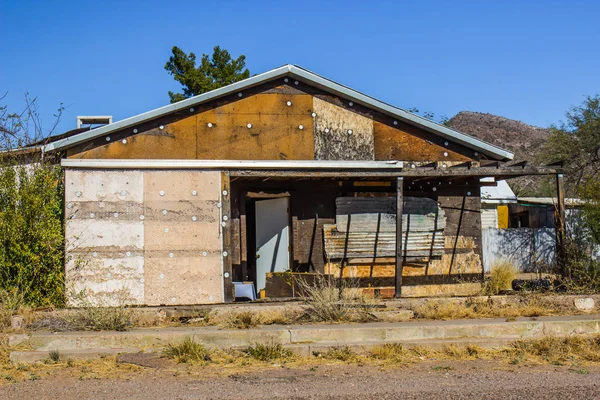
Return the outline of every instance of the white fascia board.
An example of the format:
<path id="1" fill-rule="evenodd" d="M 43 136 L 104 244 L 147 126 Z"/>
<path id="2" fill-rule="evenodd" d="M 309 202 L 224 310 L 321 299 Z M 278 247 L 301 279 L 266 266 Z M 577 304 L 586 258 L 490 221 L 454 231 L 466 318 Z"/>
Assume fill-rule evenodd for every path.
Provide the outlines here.
<path id="1" fill-rule="evenodd" d="M 374 169 L 401 170 L 405 164 L 401 161 L 339 161 L 303 160 L 264 160 L 259 161 L 251 160 L 167 160 L 145 159 L 61 159 L 61 166 L 68 168 L 109 169 L 246 169 L 257 170 L 306 169 L 310 170 L 347 169 Z"/>

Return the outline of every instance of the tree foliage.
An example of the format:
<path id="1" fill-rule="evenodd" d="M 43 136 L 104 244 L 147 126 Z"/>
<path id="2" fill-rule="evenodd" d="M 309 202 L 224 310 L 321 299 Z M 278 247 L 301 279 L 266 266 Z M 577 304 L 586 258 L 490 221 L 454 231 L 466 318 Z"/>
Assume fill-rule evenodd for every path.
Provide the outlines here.
<path id="1" fill-rule="evenodd" d="M 50 131 L 44 133 L 37 109 L 37 101 L 26 95 L 26 105 L 24 111 L 17 113 L 9 113 L 5 105 L 0 108 L 0 291 L 18 292 L 27 305 L 35 306 L 56 305 L 63 304 L 64 283 L 63 279 L 64 259 L 63 207 L 63 175 L 60 167 L 50 160 L 44 158 L 42 152 L 24 151 L 16 147 L 35 142 L 52 133 L 56 123 Z M 57 122 L 62 112 L 62 107 L 56 117 Z"/>
<path id="2" fill-rule="evenodd" d="M 218 46 L 214 47 L 212 57 L 204 53 L 201 58 L 200 64 L 196 67 L 196 55 L 192 52 L 188 54 L 175 45 L 172 49 L 172 55 L 167 62 L 164 67 L 173 78 L 183 86 L 183 93 L 176 93 L 169 91 L 169 95 L 171 104 L 230 84 L 250 77 L 250 72 L 245 66 L 245 56 L 241 55 L 236 59 L 232 59 L 231 55 L 226 49 L 222 49 Z"/>
<path id="3" fill-rule="evenodd" d="M 552 128 L 552 132 L 542 152 L 546 161 L 564 161 L 565 175 L 567 183 L 567 192 L 569 197 L 578 197 L 587 201 L 583 211 L 583 216 L 591 238 L 600 245 L 600 108 L 600 95 L 588 96 L 580 106 L 574 107 L 566 114 L 566 121 Z"/>

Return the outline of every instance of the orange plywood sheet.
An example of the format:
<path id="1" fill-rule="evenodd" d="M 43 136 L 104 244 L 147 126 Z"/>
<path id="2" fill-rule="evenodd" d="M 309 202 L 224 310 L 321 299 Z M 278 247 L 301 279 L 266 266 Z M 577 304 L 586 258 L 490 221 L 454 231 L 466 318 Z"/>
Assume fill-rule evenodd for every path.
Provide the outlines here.
<path id="1" fill-rule="evenodd" d="M 83 152 L 69 155 L 69 158 L 102 159 L 194 159 L 196 154 L 196 116 L 191 116 L 169 124 L 163 125 L 163 129 L 157 128 L 153 129 L 118 140 L 106 144 Z"/>
<path id="2" fill-rule="evenodd" d="M 313 134 L 314 126 L 312 114 L 312 96 L 301 94 L 259 94 L 228 104 L 198 114 L 198 142 L 197 159 L 249 159 L 264 160 L 293 159 L 309 160 L 313 158 L 314 147 Z"/>
<path id="3" fill-rule="evenodd" d="M 375 160 L 382 160 L 423 161 L 467 161 L 470 159 L 462 155 L 443 147 L 430 142 L 412 133 L 394 127 L 377 121 L 374 122 Z M 410 128 L 415 130 L 416 133 L 417 128 Z"/>

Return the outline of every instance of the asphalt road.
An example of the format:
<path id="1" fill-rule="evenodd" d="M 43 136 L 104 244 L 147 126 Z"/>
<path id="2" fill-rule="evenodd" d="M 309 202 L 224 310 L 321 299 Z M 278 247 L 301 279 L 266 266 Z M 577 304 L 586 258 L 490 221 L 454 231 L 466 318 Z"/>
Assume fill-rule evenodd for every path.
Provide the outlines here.
<path id="1" fill-rule="evenodd" d="M 81 380 L 71 377 L 50 377 L 35 381 L 0 386 L 0 399 L 126 399 L 130 400 L 145 399 L 374 399 L 600 399 L 600 367 L 536 366 L 511 366 L 485 361 L 464 362 L 436 362 L 401 368 L 386 369 L 364 366 L 325 366 L 288 369 L 276 367 L 261 371 L 223 376 L 202 376 L 202 372 L 174 374 L 160 369 L 146 371 L 139 375 L 117 379 Z"/>

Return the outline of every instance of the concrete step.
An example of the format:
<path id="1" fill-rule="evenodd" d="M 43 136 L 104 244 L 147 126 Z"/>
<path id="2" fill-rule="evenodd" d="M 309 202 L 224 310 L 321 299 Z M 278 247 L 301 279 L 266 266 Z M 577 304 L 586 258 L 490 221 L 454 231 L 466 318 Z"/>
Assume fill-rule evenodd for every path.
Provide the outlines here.
<path id="1" fill-rule="evenodd" d="M 395 323 L 382 323 L 276 326 L 269 326 L 243 330 L 221 330 L 215 327 L 191 328 L 173 328 L 143 329 L 126 332 L 74 332 L 9 335 L 9 346 L 23 345 L 35 351 L 43 352 L 47 355 L 49 351 L 66 349 L 98 351 L 98 349 L 147 349 L 161 348 L 190 336 L 209 347 L 240 348 L 256 343 L 264 343 L 275 342 L 299 351 L 312 353 L 317 348 L 321 349 L 341 345 L 356 346 L 368 348 L 386 343 L 445 345 L 453 343 L 490 343 L 539 338 L 549 335 L 562 336 L 581 334 L 600 334 L 600 315 L 584 315 L 580 316 L 525 318 L 509 321 L 505 319 L 459 320 L 451 321 L 419 321 Z"/>

